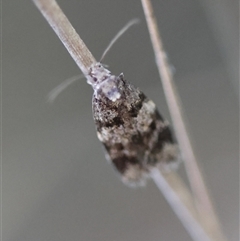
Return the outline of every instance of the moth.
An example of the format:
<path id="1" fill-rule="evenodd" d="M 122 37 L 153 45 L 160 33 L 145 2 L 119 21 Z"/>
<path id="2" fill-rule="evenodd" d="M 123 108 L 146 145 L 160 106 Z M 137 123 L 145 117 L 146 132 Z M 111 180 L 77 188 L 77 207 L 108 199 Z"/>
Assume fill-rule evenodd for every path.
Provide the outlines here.
<path id="1" fill-rule="evenodd" d="M 92 65 L 87 76 L 88 82 L 93 88 L 94 92 L 92 102 L 93 117 L 95 122 L 98 138 L 105 148 L 107 160 L 112 163 L 117 171 L 121 174 L 121 178 L 123 182 L 131 186 L 138 185 L 143 185 L 150 172 L 151 168 L 160 168 L 165 169 L 175 163 L 178 156 L 178 147 L 174 141 L 173 136 L 168 123 L 159 113 L 154 102 L 146 97 L 144 93 L 125 79 L 123 74 L 115 76 L 99 62 Z"/>
<path id="2" fill-rule="evenodd" d="M 146 180 L 149 175 L 152 168 L 159 168 L 166 170 L 176 165 L 178 158 L 178 148 L 175 142 L 168 123 L 159 113 L 153 101 L 147 98 L 143 92 L 126 80 L 123 74 L 115 76 L 100 62 L 115 41 L 132 25 L 139 21 L 132 20 L 119 32 L 111 42 L 103 54 L 100 61 L 91 65 L 88 72 L 85 76 L 88 82 L 92 87 L 94 91 L 92 101 L 93 118 L 96 126 L 97 136 L 99 140 L 104 146 L 107 160 L 115 167 L 124 183 L 130 186 L 135 186 L 144 185 Z M 50 97 L 52 100 L 68 85 L 77 79 L 73 78 L 62 84 L 50 93 Z"/>

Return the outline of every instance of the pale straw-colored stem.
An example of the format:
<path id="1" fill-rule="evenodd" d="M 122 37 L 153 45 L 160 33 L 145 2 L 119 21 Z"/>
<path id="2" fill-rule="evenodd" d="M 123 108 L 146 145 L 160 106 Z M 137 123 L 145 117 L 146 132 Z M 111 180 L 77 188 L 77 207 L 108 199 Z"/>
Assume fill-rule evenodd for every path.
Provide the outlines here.
<path id="1" fill-rule="evenodd" d="M 173 124 L 178 142 L 182 155 L 185 165 L 187 173 L 195 199 L 196 206 L 203 223 L 208 230 L 211 235 L 212 240 L 221 241 L 226 240 L 224 236 L 221 231 L 219 222 L 214 210 L 208 191 L 203 179 L 203 176 L 198 165 L 188 134 L 184 121 L 181 109 L 180 99 L 179 98 L 174 84 L 172 75 L 163 46 L 150 0 L 142 0 L 142 3 L 148 27 L 155 55 L 158 68 L 169 109 L 172 118 Z"/>
<path id="2" fill-rule="evenodd" d="M 166 199 L 176 215 L 181 221 L 183 225 L 187 231 L 194 241 L 212 241 L 204 229 L 200 224 L 198 215 L 193 205 L 193 201 L 191 196 L 188 191 L 183 184 L 176 174 L 172 173 L 163 173 L 158 169 L 154 168 L 151 173 L 151 176 L 155 183 Z M 179 192 L 175 192 L 176 189 Z"/>
<path id="3" fill-rule="evenodd" d="M 83 73 L 85 75 L 87 75 L 89 68 L 92 64 L 96 62 L 95 58 L 93 56 L 82 40 L 76 32 L 67 18 L 55 0 L 32 0 L 46 19 L 64 45 L 76 63 Z"/>

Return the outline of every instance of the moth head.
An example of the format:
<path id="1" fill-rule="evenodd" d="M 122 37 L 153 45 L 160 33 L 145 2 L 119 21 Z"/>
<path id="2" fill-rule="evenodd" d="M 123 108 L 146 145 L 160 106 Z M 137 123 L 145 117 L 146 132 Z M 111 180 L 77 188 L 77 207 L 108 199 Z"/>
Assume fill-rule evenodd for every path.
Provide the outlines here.
<path id="1" fill-rule="evenodd" d="M 87 82 L 94 87 L 100 84 L 105 80 L 109 78 L 111 76 L 111 72 L 107 69 L 99 62 L 97 62 L 90 67 L 89 72 L 87 78 Z"/>

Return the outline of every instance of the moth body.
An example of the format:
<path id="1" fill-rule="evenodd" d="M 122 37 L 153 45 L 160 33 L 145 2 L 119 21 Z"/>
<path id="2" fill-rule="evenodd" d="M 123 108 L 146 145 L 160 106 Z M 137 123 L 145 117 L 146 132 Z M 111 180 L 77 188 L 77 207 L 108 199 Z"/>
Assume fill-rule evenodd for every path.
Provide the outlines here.
<path id="1" fill-rule="evenodd" d="M 106 150 L 106 157 L 114 166 L 120 174 L 123 182 L 130 185 L 140 185 L 144 184 L 150 170 L 155 167 L 164 169 L 171 164 L 175 163 L 178 156 L 178 149 L 171 132 L 168 122 L 163 119 L 159 113 L 154 102 L 147 98 L 142 92 L 127 81 L 122 74 L 118 76 L 112 75 L 110 71 L 103 67 L 101 63 L 96 63 L 90 68 L 88 78 L 88 83 L 92 85 L 94 92 L 92 101 L 93 117 L 95 122 L 98 138 L 102 143 Z"/>

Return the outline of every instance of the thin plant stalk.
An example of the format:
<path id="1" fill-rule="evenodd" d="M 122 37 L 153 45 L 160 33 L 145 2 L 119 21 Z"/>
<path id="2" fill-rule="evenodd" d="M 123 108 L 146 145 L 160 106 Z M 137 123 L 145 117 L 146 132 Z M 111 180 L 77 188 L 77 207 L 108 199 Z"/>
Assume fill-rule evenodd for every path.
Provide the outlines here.
<path id="1" fill-rule="evenodd" d="M 142 0 L 142 4 L 144 11 L 153 47 L 156 59 L 158 70 L 161 78 L 164 91 L 165 95 L 168 105 L 179 146 L 182 154 L 189 180 L 195 200 L 196 206 L 202 221 L 208 229 L 211 234 L 213 240 L 221 241 L 226 240 L 224 236 L 221 231 L 219 222 L 214 210 L 209 194 L 195 156 L 193 150 L 183 118 L 180 101 L 174 84 L 171 70 L 169 66 L 157 25 L 152 6 L 150 0 Z"/>
<path id="2" fill-rule="evenodd" d="M 85 76 L 88 72 L 88 70 L 91 65 L 96 62 L 95 58 L 93 56 L 82 40 L 77 33 L 55 0 L 32 0 L 55 32 L 66 48 L 76 63 Z"/>
<path id="3" fill-rule="evenodd" d="M 203 227 L 199 224 L 198 218 L 198 214 L 196 213 L 195 208 L 191 206 L 191 203 L 186 202 L 186 201 L 191 199 L 190 195 L 187 200 L 186 197 L 188 194 L 187 190 L 182 190 L 182 192 L 185 192 L 184 199 L 181 198 L 174 190 L 171 185 L 176 185 L 176 179 L 175 181 L 176 176 L 171 174 L 172 173 L 167 174 L 163 174 L 159 169 L 155 168 L 151 171 L 151 176 L 159 190 L 160 190 L 178 218 L 180 219 L 183 225 L 187 231 L 194 241 L 211 241 L 210 237 L 208 235 L 205 231 Z M 181 190 L 185 186 L 181 185 L 180 185 Z M 181 180 L 177 180 L 179 181 L 178 186 Z M 185 205 L 182 204 L 184 203 Z M 185 199 L 185 203 L 184 202 Z"/>
<path id="4" fill-rule="evenodd" d="M 58 5 L 55 0 L 32 0 L 46 19 L 64 45 L 76 63 L 82 71 L 85 76 L 88 72 L 88 70 L 91 65 L 97 61 L 95 59 L 79 36 L 74 29 Z M 187 190 L 183 183 L 184 182 L 177 181 L 173 177 L 178 175 L 174 174 L 173 173 L 171 178 L 165 178 L 166 183 L 168 184 L 166 189 L 172 189 L 169 193 L 175 193 L 176 197 L 179 197 L 180 202 L 184 207 L 179 206 L 173 209 L 182 209 L 182 212 L 186 212 L 183 210 L 187 210 L 187 215 L 184 217 L 191 216 L 190 220 L 196 219 L 196 225 L 198 224 L 197 220 L 197 216 L 193 207 L 194 207 L 191 195 Z M 153 174 L 152 174 L 155 181 L 157 183 L 158 178 Z M 199 227 L 195 230 L 201 230 L 201 227 Z M 167 191 L 164 191 L 163 194 L 166 195 Z M 167 196 L 166 198 L 168 201 L 169 199 Z M 174 207 L 174 201 L 173 204 L 171 203 Z"/>

